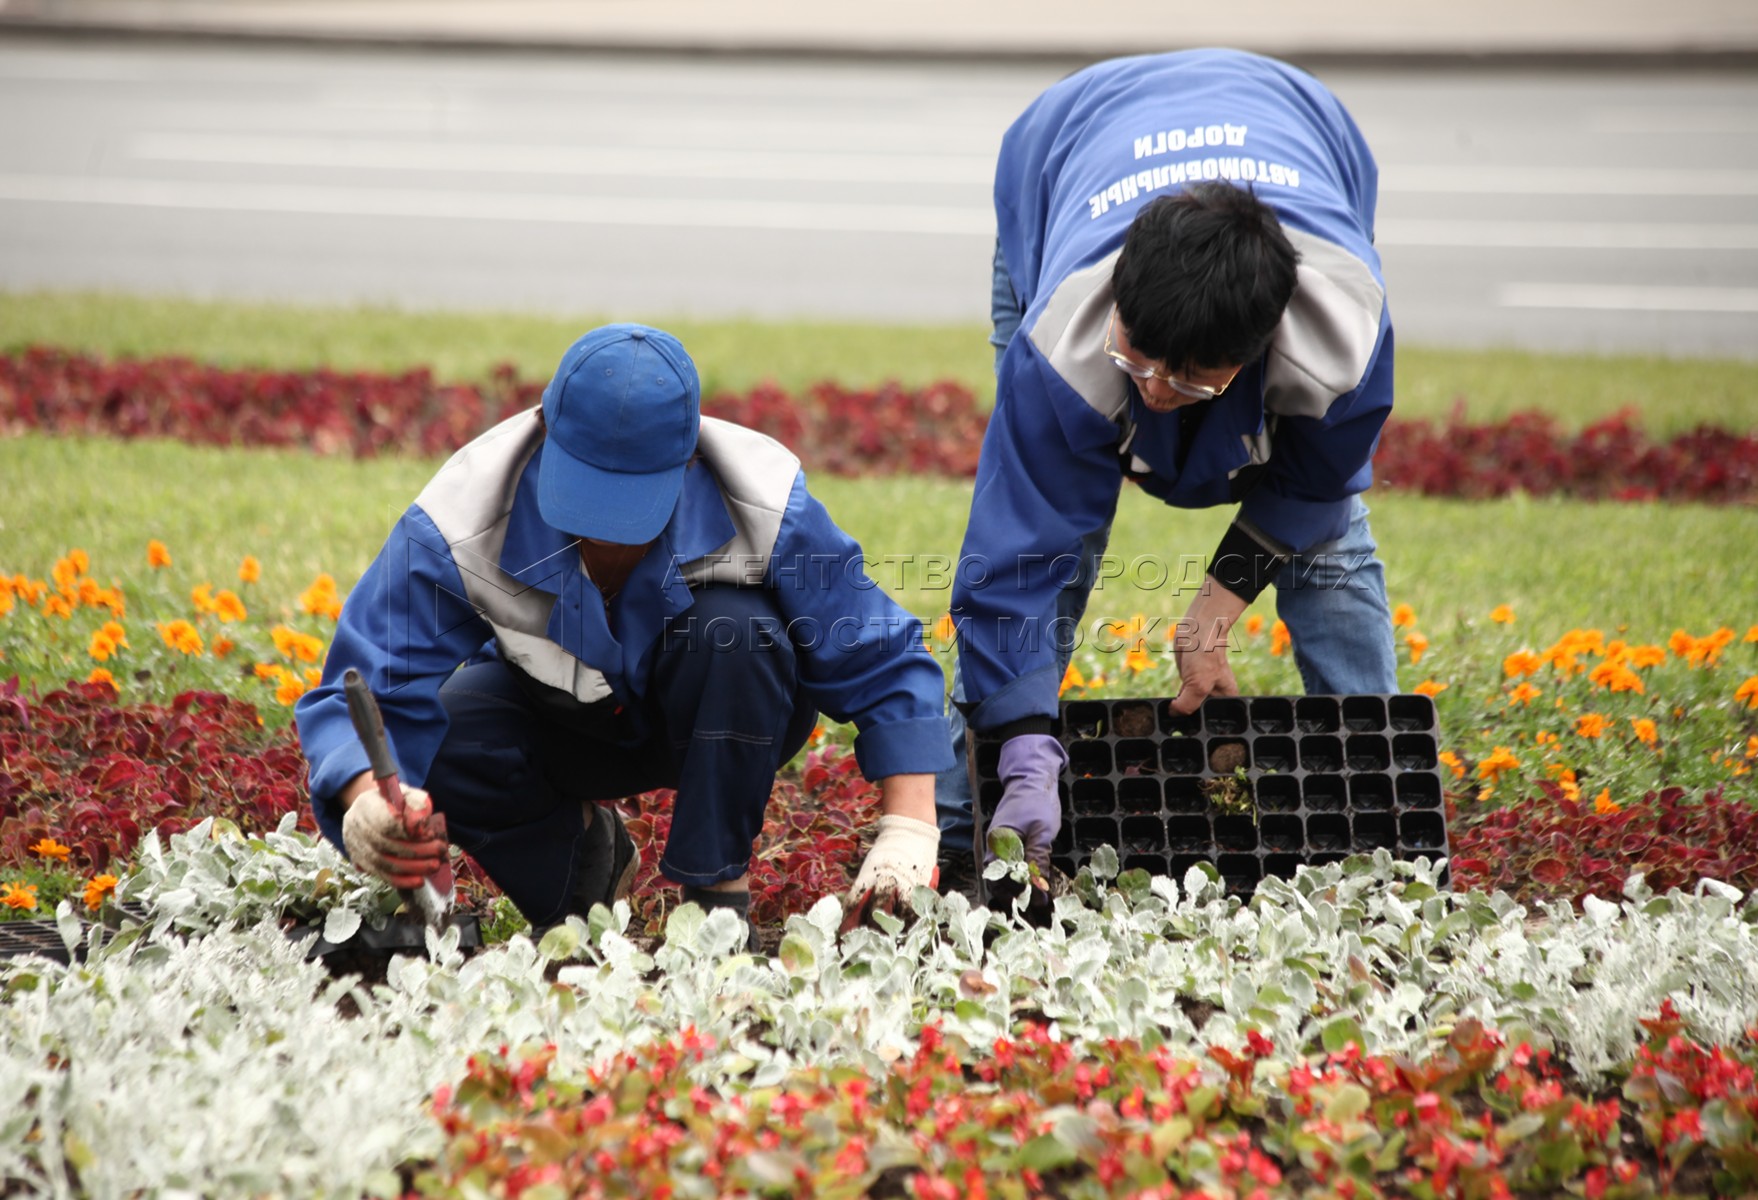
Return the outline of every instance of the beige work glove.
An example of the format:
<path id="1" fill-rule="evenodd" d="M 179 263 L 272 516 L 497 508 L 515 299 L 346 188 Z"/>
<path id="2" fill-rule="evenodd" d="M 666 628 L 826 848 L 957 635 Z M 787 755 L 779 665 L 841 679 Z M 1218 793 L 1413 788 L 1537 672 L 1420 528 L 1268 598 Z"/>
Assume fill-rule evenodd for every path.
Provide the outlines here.
<path id="1" fill-rule="evenodd" d="M 900 815 L 882 815 L 877 822 L 878 834 L 863 863 L 846 901 L 845 929 L 859 924 L 868 909 L 891 912 L 918 886 L 935 886 L 940 833 L 936 825 Z"/>
<path id="2" fill-rule="evenodd" d="M 343 838 L 348 857 L 360 869 L 384 879 L 399 889 L 417 888 L 442 865 L 448 853 L 447 842 L 419 835 L 412 839 L 376 786 L 370 786 L 356 797 L 343 817 Z M 418 788 L 404 787 L 403 792 L 410 807 L 422 811 L 431 811 L 431 801 L 426 792 Z"/>

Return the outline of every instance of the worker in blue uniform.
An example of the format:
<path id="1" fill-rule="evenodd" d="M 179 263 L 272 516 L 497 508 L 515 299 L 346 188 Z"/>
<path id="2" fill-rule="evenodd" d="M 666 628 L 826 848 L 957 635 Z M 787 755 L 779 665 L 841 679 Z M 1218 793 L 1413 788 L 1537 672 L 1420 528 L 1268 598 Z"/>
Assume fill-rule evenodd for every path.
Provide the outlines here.
<path id="1" fill-rule="evenodd" d="M 803 746 L 820 711 L 858 726 L 853 749 L 862 772 L 881 786 L 879 830 L 850 895 L 887 901 L 931 880 L 937 852 L 932 779 L 952 761 L 945 738 L 944 677 L 912 618 L 864 575 L 860 548 L 809 493 L 798 460 L 775 440 L 700 414 L 696 367 L 674 336 L 642 325 L 609 325 L 586 334 L 566 352 L 538 407 L 504 421 L 456 452 L 408 508 L 344 605 L 320 683 L 296 708 L 317 825 L 360 866 L 406 887 L 434 871 L 447 847 L 407 837 L 373 786 L 339 684 L 346 668 L 359 668 L 377 696 L 401 778 L 429 795 L 453 842 L 472 855 L 534 925 L 544 926 L 627 894 L 639 857 L 613 801 L 650 789 L 675 788 L 675 810 L 658 869 L 698 905 L 749 910 L 749 865 L 777 770 Z"/>
<path id="2" fill-rule="evenodd" d="M 1393 336 L 1373 231 L 1378 169 L 1358 129 L 1339 101 L 1310 76 L 1267 57 L 1204 49 L 1108 61 L 1076 73 L 1045 91 L 1006 132 L 993 191 L 998 228 L 993 300 L 998 396 L 982 451 L 952 602 L 959 647 L 952 740 L 962 760 L 967 724 L 1000 739 L 1002 792 L 990 824 L 1020 831 L 1032 860 L 1047 863 L 1061 818 L 1055 783 L 1067 760 L 1051 730 L 1061 682 L 1104 552 L 1121 485 L 1127 479 L 1174 508 L 1237 505 L 1235 518 L 1208 558 L 1201 586 L 1175 630 L 1179 712 L 1193 712 L 1206 696 L 1237 694 L 1227 652 L 1233 621 L 1270 585 L 1309 693 L 1394 692 L 1395 662 L 1383 573 L 1362 500 L 1379 434 L 1393 402 Z M 969 856 L 972 822 L 969 781 L 961 764 L 940 776 L 937 806 L 948 860 Z"/>

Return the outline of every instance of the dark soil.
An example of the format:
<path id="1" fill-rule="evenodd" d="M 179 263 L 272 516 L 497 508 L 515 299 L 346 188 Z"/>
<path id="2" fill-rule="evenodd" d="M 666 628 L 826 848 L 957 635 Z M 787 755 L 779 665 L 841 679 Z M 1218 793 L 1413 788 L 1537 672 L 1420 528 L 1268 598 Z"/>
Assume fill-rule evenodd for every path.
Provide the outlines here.
<path id="1" fill-rule="evenodd" d="M 1119 705 L 1115 711 L 1115 727 L 1117 735 L 1123 737 L 1146 737 L 1151 735 L 1156 727 L 1153 707 L 1147 703 L 1138 705 Z"/>

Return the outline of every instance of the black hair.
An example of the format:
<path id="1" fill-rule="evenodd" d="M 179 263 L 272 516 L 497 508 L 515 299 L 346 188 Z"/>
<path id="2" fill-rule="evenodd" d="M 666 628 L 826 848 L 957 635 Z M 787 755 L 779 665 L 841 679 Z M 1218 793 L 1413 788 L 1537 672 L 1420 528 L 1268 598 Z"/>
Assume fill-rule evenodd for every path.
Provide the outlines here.
<path id="1" fill-rule="evenodd" d="M 1199 182 L 1174 195 L 1156 198 L 1132 221 L 1113 272 L 1112 287 L 1119 317 L 1132 347 L 1144 358 L 1163 362 L 1171 371 L 1222 368 L 1252 363 L 1265 351 L 1294 291 L 1299 255 L 1286 236 L 1273 209 L 1249 191 L 1225 182 Z"/>

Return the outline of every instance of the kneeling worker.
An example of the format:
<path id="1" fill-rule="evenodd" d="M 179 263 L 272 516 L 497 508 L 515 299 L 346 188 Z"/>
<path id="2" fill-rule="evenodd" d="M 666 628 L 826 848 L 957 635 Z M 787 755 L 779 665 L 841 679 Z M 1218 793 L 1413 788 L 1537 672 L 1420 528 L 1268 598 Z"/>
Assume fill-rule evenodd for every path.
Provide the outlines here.
<path id="1" fill-rule="evenodd" d="M 612 801 L 651 789 L 676 788 L 675 811 L 658 869 L 697 904 L 749 912 L 748 867 L 778 769 L 805 744 L 819 712 L 857 724 L 856 761 L 882 788 L 878 833 L 850 896 L 885 904 L 932 880 L 938 844 L 932 776 L 948 766 L 941 669 L 923 644 L 919 624 L 864 575 L 860 548 L 809 493 L 797 458 L 770 437 L 699 414 L 698 373 L 678 340 L 658 329 L 622 324 L 590 331 L 566 352 L 538 407 L 501 423 L 458 451 L 407 509 L 344 606 L 320 685 L 296 709 L 317 824 L 359 866 L 404 887 L 417 884 L 439 866 L 446 846 L 408 838 L 375 788 L 349 717 L 340 679 L 358 667 L 377 696 L 402 778 L 427 792 L 456 844 L 473 856 L 533 924 L 542 927 L 627 894 L 639 857 Z"/>

